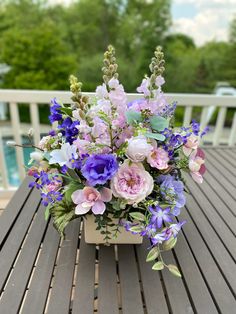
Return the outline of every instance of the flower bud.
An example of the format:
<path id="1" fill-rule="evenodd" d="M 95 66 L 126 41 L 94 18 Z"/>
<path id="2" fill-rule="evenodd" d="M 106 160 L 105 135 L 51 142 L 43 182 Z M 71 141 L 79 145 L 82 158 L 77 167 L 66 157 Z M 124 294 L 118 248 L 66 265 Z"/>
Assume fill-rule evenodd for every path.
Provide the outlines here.
<path id="1" fill-rule="evenodd" d="M 7 140 L 6 145 L 12 147 L 16 146 L 16 142 L 14 141 L 8 141 Z"/>

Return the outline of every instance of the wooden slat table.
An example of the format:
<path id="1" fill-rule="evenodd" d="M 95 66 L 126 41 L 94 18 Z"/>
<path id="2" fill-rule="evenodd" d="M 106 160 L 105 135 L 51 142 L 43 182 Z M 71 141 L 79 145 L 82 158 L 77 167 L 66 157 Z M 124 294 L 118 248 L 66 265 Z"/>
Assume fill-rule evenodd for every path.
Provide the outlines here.
<path id="1" fill-rule="evenodd" d="M 202 314 L 221 313 L 227 314 L 236 313 L 236 263 L 236 156 L 236 149 L 218 149 L 206 148 L 207 166 L 205 182 L 199 186 L 186 175 L 186 182 L 191 194 L 187 196 L 187 206 L 182 211 L 181 218 L 189 221 L 184 226 L 175 249 L 164 256 L 167 263 L 177 264 L 183 275 L 182 279 L 176 278 L 167 271 L 157 272 L 151 270 L 151 264 L 145 262 L 148 240 L 141 245 L 97 246 L 85 244 L 82 229 L 83 223 L 79 219 L 72 222 L 66 230 L 66 239 L 62 241 L 50 222 L 44 221 L 44 209 L 40 204 L 40 197 L 37 190 L 28 188 L 29 178 L 25 179 L 0 218 L 0 287 L 1 291 L 0 306 L 0 314 L 14 314 L 18 313 L 35 314 L 49 313 L 54 314 L 89 314 L 97 312 L 103 314 L 133 314 L 198 313 Z"/>

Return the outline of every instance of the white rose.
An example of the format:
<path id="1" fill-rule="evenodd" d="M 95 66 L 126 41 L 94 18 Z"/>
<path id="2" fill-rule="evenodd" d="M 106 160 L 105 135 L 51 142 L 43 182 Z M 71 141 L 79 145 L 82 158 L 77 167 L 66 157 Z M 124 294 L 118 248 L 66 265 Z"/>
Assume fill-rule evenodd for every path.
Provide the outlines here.
<path id="1" fill-rule="evenodd" d="M 37 161 L 41 161 L 43 158 L 43 153 L 35 151 L 31 153 L 30 154 L 30 158 L 33 160 Z"/>
<path id="2" fill-rule="evenodd" d="M 128 145 L 126 153 L 126 155 L 131 161 L 136 162 L 141 162 L 148 156 L 152 149 L 152 145 L 148 144 L 147 141 L 146 137 L 142 135 L 135 137 L 133 137 L 128 140 Z"/>

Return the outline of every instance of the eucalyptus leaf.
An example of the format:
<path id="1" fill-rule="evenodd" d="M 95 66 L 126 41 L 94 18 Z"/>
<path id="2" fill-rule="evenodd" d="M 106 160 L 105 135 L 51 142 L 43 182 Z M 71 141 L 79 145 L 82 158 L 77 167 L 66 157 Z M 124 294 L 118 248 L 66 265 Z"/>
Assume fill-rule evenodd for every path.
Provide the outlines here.
<path id="1" fill-rule="evenodd" d="M 182 276 L 179 270 L 176 265 L 170 264 L 168 265 L 167 266 L 168 270 L 174 275 L 181 278 Z"/>
<path id="2" fill-rule="evenodd" d="M 128 214 L 133 218 L 140 221 L 145 221 L 145 217 L 144 214 L 138 212 L 135 212 Z"/>
<path id="3" fill-rule="evenodd" d="M 45 209 L 45 220 L 47 221 L 49 219 L 50 215 L 50 208 L 53 206 L 50 204 L 49 203 Z"/>
<path id="4" fill-rule="evenodd" d="M 159 261 L 155 263 L 152 268 L 154 270 L 160 270 L 164 269 L 164 265 L 162 261 Z"/>
<path id="5" fill-rule="evenodd" d="M 146 262 L 149 262 L 154 260 L 158 257 L 160 252 L 159 251 L 157 247 L 153 247 L 149 252 L 146 259 Z"/>
<path id="6" fill-rule="evenodd" d="M 140 112 L 135 111 L 131 110 L 130 110 L 125 113 L 126 119 L 128 124 L 133 124 L 135 122 L 140 122 L 142 121 L 142 117 Z"/>
<path id="7" fill-rule="evenodd" d="M 164 141 L 165 140 L 165 136 L 163 134 L 155 133 L 145 133 L 145 135 L 146 137 L 155 139 L 160 141 Z"/>
<path id="8" fill-rule="evenodd" d="M 129 227 L 129 231 L 137 233 L 141 232 L 143 230 L 141 226 L 134 226 L 130 228 Z"/>
<path id="9" fill-rule="evenodd" d="M 165 250 L 171 250 L 176 244 L 177 240 L 178 239 L 172 236 L 171 238 L 166 241 L 162 244 L 162 249 Z"/>
<path id="10" fill-rule="evenodd" d="M 150 119 L 150 124 L 152 128 L 153 129 L 157 131 L 163 131 L 166 127 L 167 129 L 169 122 L 168 124 L 168 120 L 163 117 L 159 116 L 152 116 Z"/>

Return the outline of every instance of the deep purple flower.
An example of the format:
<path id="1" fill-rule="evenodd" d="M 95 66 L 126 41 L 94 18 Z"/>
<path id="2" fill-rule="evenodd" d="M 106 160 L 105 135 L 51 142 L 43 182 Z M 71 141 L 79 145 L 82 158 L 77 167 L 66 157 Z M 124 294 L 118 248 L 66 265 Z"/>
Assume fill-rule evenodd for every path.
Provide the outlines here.
<path id="1" fill-rule="evenodd" d="M 118 164 L 116 159 L 114 155 L 110 154 L 102 154 L 100 155 L 93 155 L 87 158 L 84 164 L 81 169 L 81 171 L 83 175 L 88 181 L 93 187 L 97 184 L 104 184 L 110 179 L 111 179 L 118 169 Z"/>
<path id="2" fill-rule="evenodd" d="M 48 134 L 51 136 L 55 136 L 56 135 L 56 131 L 54 130 L 50 130 Z"/>
<path id="3" fill-rule="evenodd" d="M 58 127 L 58 129 L 60 129 L 62 134 L 66 137 L 66 142 L 68 142 L 71 144 L 72 144 L 79 132 L 77 126 L 80 124 L 79 121 L 74 121 L 69 117 L 67 117 Z"/>
<path id="4" fill-rule="evenodd" d="M 186 201 L 184 193 L 184 185 L 182 181 L 179 181 L 169 174 L 167 175 L 159 175 L 156 181 L 160 186 L 160 193 L 163 200 L 169 204 L 174 206 L 172 210 L 172 214 L 176 216 L 180 214 L 180 208 L 184 206 Z"/>
<path id="5" fill-rule="evenodd" d="M 49 119 L 52 124 L 53 122 L 62 120 L 62 114 L 60 110 L 61 109 L 61 105 L 58 103 L 57 102 L 55 97 L 53 100 L 51 100 L 50 112 Z"/>
<path id="6" fill-rule="evenodd" d="M 150 221 L 151 224 L 155 224 L 159 229 L 162 227 L 163 222 L 172 222 L 172 214 L 170 213 L 171 209 L 170 207 L 163 209 L 159 206 L 158 205 L 154 207 L 150 206 L 149 208 L 149 212 L 150 211 L 152 215 Z"/>

